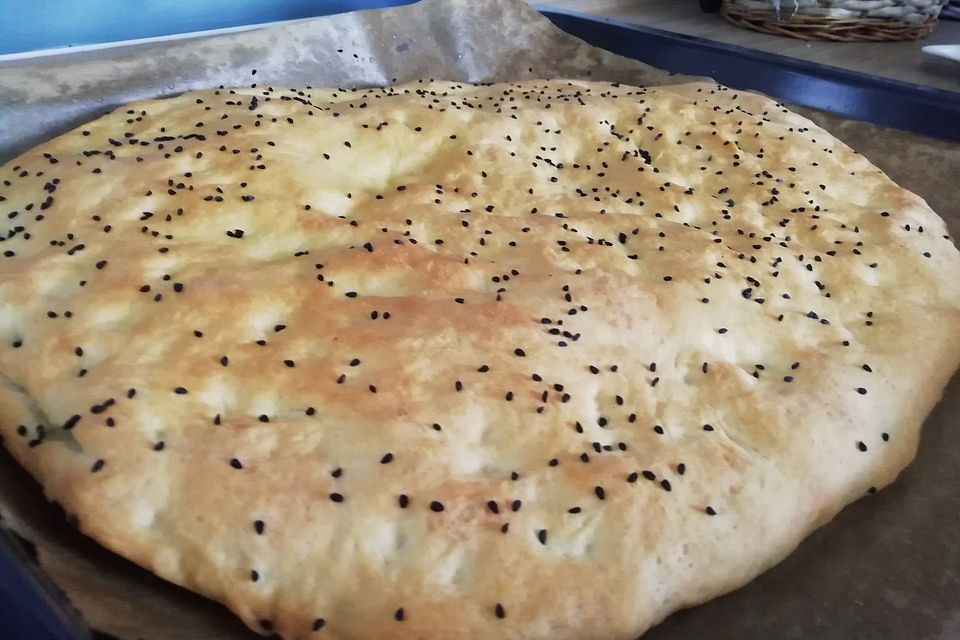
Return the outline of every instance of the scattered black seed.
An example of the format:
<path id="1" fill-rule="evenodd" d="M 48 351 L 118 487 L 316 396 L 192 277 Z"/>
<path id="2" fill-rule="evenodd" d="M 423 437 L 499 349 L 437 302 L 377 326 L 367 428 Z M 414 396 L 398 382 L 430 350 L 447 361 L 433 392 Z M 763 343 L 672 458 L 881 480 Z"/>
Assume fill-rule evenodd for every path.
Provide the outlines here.
<path id="1" fill-rule="evenodd" d="M 329 495 L 330 500 L 334 502 L 339 503 L 344 501 L 344 497 L 342 494 L 334 492 Z"/>
<path id="2" fill-rule="evenodd" d="M 432 511 L 438 513 L 444 511 L 445 507 L 441 502 L 437 501 L 433 501 L 429 504 Z"/>

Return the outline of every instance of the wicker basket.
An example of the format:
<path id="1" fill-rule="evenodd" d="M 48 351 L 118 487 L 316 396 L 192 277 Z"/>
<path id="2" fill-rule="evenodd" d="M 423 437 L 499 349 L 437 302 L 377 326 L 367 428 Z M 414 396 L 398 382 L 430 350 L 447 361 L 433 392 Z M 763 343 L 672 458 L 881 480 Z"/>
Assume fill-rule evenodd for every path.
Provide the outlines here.
<path id="1" fill-rule="evenodd" d="M 890 41 L 922 39 L 931 33 L 940 12 L 948 0 L 725 0 L 720 11 L 726 20 L 738 26 L 764 32 L 806 40 L 859 41 Z"/>

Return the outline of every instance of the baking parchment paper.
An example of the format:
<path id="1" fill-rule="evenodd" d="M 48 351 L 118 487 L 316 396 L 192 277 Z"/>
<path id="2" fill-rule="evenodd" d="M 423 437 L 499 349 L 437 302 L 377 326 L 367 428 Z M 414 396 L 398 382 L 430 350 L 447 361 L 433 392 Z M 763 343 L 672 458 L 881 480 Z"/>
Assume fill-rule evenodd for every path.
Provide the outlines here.
<path id="1" fill-rule="evenodd" d="M 0 162 L 129 101 L 175 95 L 191 89 L 256 84 L 282 86 L 378 86 L 424 78 L 479 82 L 565 77 L 660 85 L 687 80 L 588 45 L 560 31 L 520 0 L 424 0 L 402 8 L 347 14 L 232 34 L 0 63 Z M 960 636 L 960 383 L 955 379 L 925 426 L 918 459 L 893 486 L 844 510 L 834 521 L 809 537 L 790 558 L 735 593 L 673 616 L 645 636 L 645 640 L 862 639 L 957 640 Z M 0 452 L 0 510 L 4 524 L 35 544 L 40 564 L 93 628 L 125 640 L 234 640 L 258 638 L 221 606 L 165 582 L 108 551 L 76 532 L 65 520 L 63 512 L 43 500 L 41 489 L 5 452 Z M 960 147 L 821 113 L 798 109 L 869 158 L 900 184 L 923 196 L 957 233 L 960 229 Z"/>

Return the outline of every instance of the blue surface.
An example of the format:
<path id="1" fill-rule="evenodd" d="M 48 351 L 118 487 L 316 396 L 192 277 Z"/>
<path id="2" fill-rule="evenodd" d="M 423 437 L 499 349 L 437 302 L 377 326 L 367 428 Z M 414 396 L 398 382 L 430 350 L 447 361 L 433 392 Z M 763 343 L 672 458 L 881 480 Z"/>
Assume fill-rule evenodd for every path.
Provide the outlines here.
<path id="1" fill-rule="evenodd" d="M 412 4 L 416 0 L 0 0 L 0 54 L 6 54 L 72 46 L 103 43 L 270 22 L 314 17 L 357 10 Z"/>
<path id="2" fill-rule="evenodd" d="M 72 609 L 68 608 L 54 586 L 40 571 L 24 550 L 22 544 L 6 530 L 0 527 L 0 639 L 9 640 L 87 640 L 90 632 L 83 628 Z M 15 464 L 8 459 L 6 464 Z"/>

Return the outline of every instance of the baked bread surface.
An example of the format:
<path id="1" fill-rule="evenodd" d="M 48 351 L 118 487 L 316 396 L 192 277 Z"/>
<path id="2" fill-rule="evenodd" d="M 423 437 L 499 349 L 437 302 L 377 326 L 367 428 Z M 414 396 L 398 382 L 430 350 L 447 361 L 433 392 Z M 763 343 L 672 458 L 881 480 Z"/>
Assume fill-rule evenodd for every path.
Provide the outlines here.
<path id="1" fill-rule="evenodd" d="M 197 92 L 129 105 L 0 166 L 0 426 L 6 447 L 78 521 L 82 532 L 165 578 L 225 603 L 254 629 L 286 638 L 631 640 L 673 611 L 733 590 L 777 562 L 848 503 L 891 482 L 915 454 L 920 428 L 960 359 L 960 260 L 942 220 L 920 200 L 819 127 L 765 97 L 700 83 L 648 88 L 560 80 L 486 86 L 433 82 L 357 91 L 258 87 Z"/>

